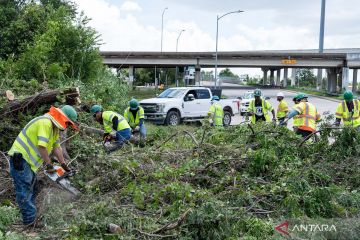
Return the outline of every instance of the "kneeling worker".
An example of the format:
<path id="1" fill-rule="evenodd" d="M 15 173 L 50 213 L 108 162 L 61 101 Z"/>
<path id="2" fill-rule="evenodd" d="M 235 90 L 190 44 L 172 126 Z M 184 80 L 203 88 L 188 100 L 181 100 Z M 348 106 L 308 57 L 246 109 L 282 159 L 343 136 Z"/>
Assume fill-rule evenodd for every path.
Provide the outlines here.
<path id="1" fill-rule="evenodd" d="M 141 107 L 136 99 L 131 99 L 129 103 L 129 107 L 124 111 L 124 116 L 131 128 L 133 132 L 140 132 L 140 136 L 142 140 L 146 138 L 146 130 L 144 122 L 144 109 Z"/>
<path id="2" fill-rule="evenodd" d="M 106 142 L 111 140 L 111 134 L 112 130 L 116 131 L 116 135 L 114 144 L 106 149 L 110 152 L 114 151 L 122 146 L 126 141 L 130 140 L 131 136 L 131 129 L 124 117 L 117 113 L 112 111 L 104 111 L 100 105 L 93 105 L 90 110 L 94 117 L 100 124 L 104 125 L 104 130 L 105 132 L 103 138 L 105 143 Z"/>
<path id="3" fill-rule="evenodd" d="M 35 227 L 40 227 L 41 223 L 36 222 L 37 211 L 35 202 L 37 185 L 36 174 L 44 163 L 46 169 L 50 174 L 56 171 L 53 166 L 49 156 L 52 151 L 65 171 L 71 171 L 64 161 L 62 149 L 60 145 L 59 134 L 59 130 L 64 131 L 69 125 L 77 130 L 75 123 L 77 119 L 77 114 L 74 108 L 66 104 L 64 107 L 60 108 L 51 107 L 49 112 L 30 121 L 19 134 L 8 153 L 10 157 L 10 173 L 13 179 L 16 192 L 16 201 L 20 208 L 24 225 Z"/>

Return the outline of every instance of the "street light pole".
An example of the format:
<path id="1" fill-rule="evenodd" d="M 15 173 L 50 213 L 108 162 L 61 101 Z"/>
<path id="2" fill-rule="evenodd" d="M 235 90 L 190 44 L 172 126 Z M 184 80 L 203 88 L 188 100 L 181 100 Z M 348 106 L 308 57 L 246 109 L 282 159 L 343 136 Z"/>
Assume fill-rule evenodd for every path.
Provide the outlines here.
<path id="1" fill-rule="evenodd" d="M 186 31 L 184 29 L 180 31 L 178 37 L 177 36 L 176 48 L 176 52 L 178 52 L 178 45 L 179 39 L 182 33 L 182 32 Z M 179 85 L 178 78 L 178 66 L 176 66 L 176 75 L 175 73 L 176 87 L 180 86 Z"/>
<path id="2" fill-rule="evenodd" d="M 319 42 L 319 53 L 323 53 L 324 35 L 325 16 L 325 10 L 326 0 L 322 0 L 321 4 L 321 8 L 320 25 Z M 318 69 L 317 80 L 317 90 L 321 90 L 322 86 L 322 69 L 320 68 Z"/>
<path id="3" fill-rule="evenodd" d="M 162 53 L 163 45 L 163 20 L 165 11 L 169 8 L 167 7 L 165 8 L 164 9 L 162 13 L 162 18 L 161 33 L 161 51 Z"/>
<path id="4" fill-rule="evenodd" d="M 227 15 L 235 13 L 240 13 L 245 11 L 239 10 L 238 10 L 236 11 L 229 12 L 219 17 L 219 15 L 217 15 L 216 33 L 216 45 L 215 62 L 215 89 L 217 86 L 217 82 L 218 78 L 217 73 L 218 57 L 218 30 L 219 20 Z"/>
<path id="5" fill-rule="evenodd" d="M 177 36 L 176 48 L 176 52 L 178 52 L 178 45 L 179 39 L 182 33 L 182 32 L 186 31 L 184 29 L 180 31 L 178 37 Z"/>

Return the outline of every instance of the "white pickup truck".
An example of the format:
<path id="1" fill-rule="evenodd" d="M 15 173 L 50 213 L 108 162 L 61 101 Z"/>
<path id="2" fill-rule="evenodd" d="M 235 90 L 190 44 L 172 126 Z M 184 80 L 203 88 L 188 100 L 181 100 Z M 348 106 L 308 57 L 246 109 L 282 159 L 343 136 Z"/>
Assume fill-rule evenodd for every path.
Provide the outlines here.
<path id="1" fill-rule="evenodd" d="M 184 121 L 197 121 L 206 118 L 211 105 L 212 92 L 209 88 L 201 87 L 177 87 L 167 89 L 155 98 L 140 100 L 140 105 L 144 108 L 146 121 L 151 121 L 157 123 L 171 125 L 177 125 Z M 239 113 L 240 104 L 238 99 L 220 99 L 219 104 L 223 106 L 224 114 L 224 125 L 230 125 L 232 116 Z"/>

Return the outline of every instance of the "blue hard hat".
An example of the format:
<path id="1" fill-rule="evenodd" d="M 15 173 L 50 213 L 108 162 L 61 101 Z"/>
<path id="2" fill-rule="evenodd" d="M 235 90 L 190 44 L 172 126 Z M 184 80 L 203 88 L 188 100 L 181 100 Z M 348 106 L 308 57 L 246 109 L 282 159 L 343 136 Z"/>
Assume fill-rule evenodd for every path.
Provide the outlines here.
<path id="1" fill-rule="evenodd" d="M 221 99 L 216 95 L 214 95 L 211 100 L 214 101 L 214 100 L 219 101 Z"/>

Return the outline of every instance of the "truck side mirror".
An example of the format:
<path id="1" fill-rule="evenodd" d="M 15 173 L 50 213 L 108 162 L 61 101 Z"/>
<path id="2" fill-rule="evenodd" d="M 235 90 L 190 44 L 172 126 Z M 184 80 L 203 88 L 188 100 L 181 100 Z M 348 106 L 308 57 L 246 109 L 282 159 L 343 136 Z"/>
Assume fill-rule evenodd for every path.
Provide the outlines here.
<path id="1" fill-rule="evenodd" d="M 269 97 L 265 97 L 265 100 L 269 100 L 271 98 Z"/>
<path id="2" fill-rule="evenodd" d="M 237 97 L 237 99 L 242 100 L 242 97 Z"/>

